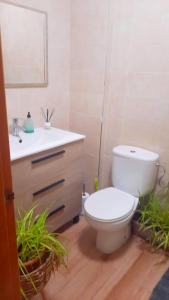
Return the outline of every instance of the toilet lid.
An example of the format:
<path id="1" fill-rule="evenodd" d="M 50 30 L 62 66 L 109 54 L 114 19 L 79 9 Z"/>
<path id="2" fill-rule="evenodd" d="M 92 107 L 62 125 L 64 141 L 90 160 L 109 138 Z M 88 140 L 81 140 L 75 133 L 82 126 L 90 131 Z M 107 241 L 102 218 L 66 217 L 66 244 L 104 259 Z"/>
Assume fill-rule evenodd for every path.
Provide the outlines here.
<path id="1" fill-rule="evenodd" d="M 136 198 L 133 196 L 125 192 L 119 190 L 115 188 L 108 188 L 101 190 L 91 195 L 85 202 L 84 207 L 87 214 L 94 218 L 99 219 L 103 221 L 116 221 L 125 218 L 131 214 L 134 208 Z"/>

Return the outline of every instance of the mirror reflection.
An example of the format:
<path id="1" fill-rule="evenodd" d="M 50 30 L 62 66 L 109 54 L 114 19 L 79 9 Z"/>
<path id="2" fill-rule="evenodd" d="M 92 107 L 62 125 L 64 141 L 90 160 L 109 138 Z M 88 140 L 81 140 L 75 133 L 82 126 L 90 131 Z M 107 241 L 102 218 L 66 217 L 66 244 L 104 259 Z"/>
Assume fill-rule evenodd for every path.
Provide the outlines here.
<path id="1" fill-rule="evenodd" d="M 27 8 L 23 6 L 18 6 L 4 1 L 0 1 L 0 21 L 2 44 L 3 49 L 4 71 L 6 87 L 26 87 L 47 86 L 47 13 L 36 10 Z"/>

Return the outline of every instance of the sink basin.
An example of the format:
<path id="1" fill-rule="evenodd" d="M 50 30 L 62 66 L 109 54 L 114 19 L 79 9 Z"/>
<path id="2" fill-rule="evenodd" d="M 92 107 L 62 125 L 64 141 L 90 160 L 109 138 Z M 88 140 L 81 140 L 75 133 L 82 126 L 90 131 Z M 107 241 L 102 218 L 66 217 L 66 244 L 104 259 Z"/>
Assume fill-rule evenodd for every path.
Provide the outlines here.
<path id="1" fill-rule="evenodd" d="M 19 143 L 19 138 L 14 136 L 10 134 L 9 136 L 10 150 L 11 161 L 31 155 L 36 153 L 50 149 L 67 144 L 73 142 L 84 139 L 85 137 L 86 136 L 82 135 L 68 131 L 63 130 L 55 128 L 51 127 L 53 128 L 48 129 L 40 128 L 36 128 L 34 133 L 25 133 L 21 131 L 20 134 L 21 140 L 22 138 L 22 143 Z"/>

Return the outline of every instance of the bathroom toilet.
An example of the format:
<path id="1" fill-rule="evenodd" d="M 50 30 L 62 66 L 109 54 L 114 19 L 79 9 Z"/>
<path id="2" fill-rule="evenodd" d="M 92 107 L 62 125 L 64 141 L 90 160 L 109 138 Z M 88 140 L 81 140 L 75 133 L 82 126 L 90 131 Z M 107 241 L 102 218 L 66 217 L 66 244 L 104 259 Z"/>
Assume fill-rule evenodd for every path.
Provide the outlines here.
<path id="1" fill-rule="evenodd" d="M 85 202 L 84 207 L 85 216 L 89 224 L 97 231 L 96 244 L 97 249 L 104 253 L 111 253 L 120 247 L 129 239 L 131 232 L 131 220 L 139 201 L 139 196 L 144 195 L 153 190 L 156 182 L 158 168 L 159 154 L 143 149 L 131 146 L 120 145 L 114 148 L 112 152 L 113 156 L 112 171 L 112 179 L 113 187 L 106 188 L 92 194 Z"/>

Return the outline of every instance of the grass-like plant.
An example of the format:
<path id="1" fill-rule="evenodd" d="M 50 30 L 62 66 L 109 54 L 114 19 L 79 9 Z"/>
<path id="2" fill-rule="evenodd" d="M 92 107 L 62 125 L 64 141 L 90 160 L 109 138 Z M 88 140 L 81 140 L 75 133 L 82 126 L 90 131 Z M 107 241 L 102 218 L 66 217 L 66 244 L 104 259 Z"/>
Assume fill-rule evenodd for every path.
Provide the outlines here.
<path id="1" fill-rule="evenodd" d="M 140 229 L 145 231 L 148 230 L 151 232 L 150 239 L 150 243 L 157 248 L 161 248 L 168 252 L 169 248 L 169 187 L 168 187 L 157 193 L 155 192 L 150 193 L 146 202 L 139 210 L 139 217 Z"/>
<path id="2" fill-rule="evenodd" d="M 53 255 L 53 269 L 57 268 L 60 265 L 66 265 L 65 260 L 66 255 L 67 257 L 67 251 L 61 242 L 58 238 L 58 235 L 54 233 L 50 233 L 47 229 L 45 224 L 49 213 L 45 209 L 41 214 L 37 215 L 35 213 L 35 206 L 23 214 L 19 213 L 19 217 L 16 222 L 17 247 L 18 249 L 18 258 L 20 273 L 28 278 L 29 274 L 29 270 L 27 269 L 26 264 L 31 261 L 38 260 L 40 264 L 44 262 L 44 257 L 49 256 L 51 252 Z M 36 291 L 36 287 L 30 276 L 30 282 Z M 24 291 L 21 292 L 24 294 Z"/>

